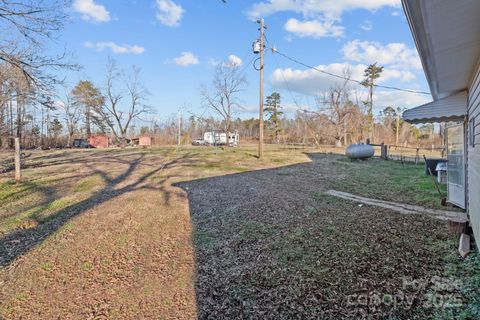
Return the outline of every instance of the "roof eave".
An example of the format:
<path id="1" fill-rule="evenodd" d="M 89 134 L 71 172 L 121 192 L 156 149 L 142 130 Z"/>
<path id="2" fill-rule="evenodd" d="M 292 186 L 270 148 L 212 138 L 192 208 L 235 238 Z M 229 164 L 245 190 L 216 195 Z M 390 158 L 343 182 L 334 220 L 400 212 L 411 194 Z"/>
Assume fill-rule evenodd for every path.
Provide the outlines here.
<path id="1" fill-rule="evenodd" d="M 434 61 L 430 57 L 434 57 L 430 47 L 431 40 L 428 33 L 426 25 L 424 22 L 426 17 L 425 18 L 422 2 L 417 0 L 402 0 L 402 4 L 407 20 L 409 26 L 420 57 L 423 68 L 433 99 L 436 100 L 440 98 L 439 95 L 438 84 L 436 80 Z"/>

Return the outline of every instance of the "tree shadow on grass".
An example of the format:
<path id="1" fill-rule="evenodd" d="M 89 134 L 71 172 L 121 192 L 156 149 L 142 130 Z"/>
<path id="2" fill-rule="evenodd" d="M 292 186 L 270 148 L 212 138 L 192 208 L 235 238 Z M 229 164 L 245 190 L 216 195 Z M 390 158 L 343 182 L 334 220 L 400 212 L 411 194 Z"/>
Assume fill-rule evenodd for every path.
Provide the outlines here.
<path id="1" fill-rule="evenodd" d="M 371 305 L 349 304 L 349 297 L 353 297 L 353 303 L 360 296 L 369 298 L 371 293 L 394 294 L 402 290 L 403 277 L 424 281 L 441 271 L 442 252 L 436 252 L 427 244 L 445 237 L 444 224 L 426 217 L 400 215 L 385 209 L 366 206 L 324 195 L 338 175 L 334 166 L 337 156 L 309 154 L 312 162 L 178 183 L 188 194 L 191 218 L 194 228 L 193 236 L 196 266 L 196 281 L 195 285 L 198 319 L 228 318 L 233 319 L 340 319 L 379 318 L 424 316 L 418 299 L 413 306 Z M 411 293 L 421 299 L 426 292 L 427 288 Z"/>
<path id="2" fill-rule="evenodd" d="M 160 164 L 127 184 L 127 180 L 132 178 L 132 174 L 143 164 L 145 154 L 139 154 L 131 161 L 125 160 L 121 160 L 122 163 L 128 163 L 128 168 L 116 177 L 111 178 L 107 171 L 97 170 L 92 174 L 100 174 L 106 183 L 105 187 L 94 193 L 89 198 L 62 209 L 55 214 L 50 216 L 35 227 L 21 230 L 16 230 L 0 238 L 0 267 L 6 267 L 17 258 L 23 255 L 58 230 L 71 219 L 85 212 L 93 207 L 113 199 L 126 193 L 145 188 L 159 190 L 168 192 L 162 188 L 156 187 L 166 179 L 154 184 L 148 183 L 148 179 L 161 171 L 182 163 L 188 163 L 190 155 L 186 154 Z M 168 199 L 167 195 L 164 199 Z M 125 183 L 126 185 L 120 186 Z"/>

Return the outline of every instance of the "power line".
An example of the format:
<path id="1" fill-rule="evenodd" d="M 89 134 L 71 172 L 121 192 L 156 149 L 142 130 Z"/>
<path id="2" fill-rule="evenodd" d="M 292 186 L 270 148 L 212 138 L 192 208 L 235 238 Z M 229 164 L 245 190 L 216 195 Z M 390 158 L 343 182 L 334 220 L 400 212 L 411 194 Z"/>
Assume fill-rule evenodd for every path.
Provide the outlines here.
<path id="1" fill-rule="evenodd" d="M 272 49 L 272 55 L 279 71 L 280 71 L 280 73 L 289 93 L 294 103 L 298 110 L 302 110 L 302 109 L 294 95 L 289 83 L 286 78 L 276 56 Z M 270 43 L 268 39 L 266 33 L 265 35 L 265 39 L 268 45 L 270 46 Z"/>
<path id="2" fill-rule="evenodd" d="M 297 108 L 297 109 L 301 110 L 300 106 L 295 97 L 292 90 L 291 89 L 289 83 L 286 79 L 278 61 L 278 60 L 274 54 L 272 52 L 272 55 L 276 64 L 285 84 L 290 95 Z"/>
<path id="3" fill-rule="evenodd" d="M 249 61 L 248 63 L 247 63 L 240 69 L 239 74 L 243 74 L 246 70 L 249 65 L 250 67 L 250 63 L 251 65 L 252 63 L 256 58 L 256 56 L 253 56 Z"/>
<path id="4" fill-rule="evenodd" d="M 362 85 L 362 81 L 335 74 L 318 68 L 310 65 L 291 57 L 284 53 L 279 51 L 274 47 L 270 48 L 274 54 L 276 53 L 293 62 L 308 68 L 327 75 L 340 79 L 347 81 L 354 82 L 358 84 Z M 407 89 L 399 88 L 400 87 L 388 86 L 375 84 L 372 86 L 379 88 L 411 93 L 423 94 L 428 95 L 432 94 L 429 92 L 419 91 Z"/>

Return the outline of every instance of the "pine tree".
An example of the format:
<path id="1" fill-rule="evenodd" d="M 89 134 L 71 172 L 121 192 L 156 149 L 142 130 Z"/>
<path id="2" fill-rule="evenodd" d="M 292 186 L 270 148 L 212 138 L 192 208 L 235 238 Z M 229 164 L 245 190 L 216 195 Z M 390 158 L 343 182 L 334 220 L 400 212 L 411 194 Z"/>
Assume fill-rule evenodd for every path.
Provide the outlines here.
<path id="1" fill-rule="evenodd" d="M 370 141 L 374 140 L 373 139 L 373 90 L 376 81 L 380 76 L 383 71 L 384 67 L 383 66 L 379 66 L 375 63 L 370 65 L 365 69 L 364 79 L 361 84 L 365 87 L 369 89 L 369 98 L 367 102 L 368 107 L 367 118 L 368 129 Z"/>
<path id="2" fill-rule="evenodd" d="M 93 83 L 87 80 L 81 80 L 74 88 L 72 91 L 72 95 L 74 100 L 74 103 L 83 106 L 84 110 L 84 114 L 85 132 L 87 137 L 91 136 L 92 130 L 91 131 L 92 121 L 96 123 L 100 128 L 105 126 L 99 123 L 98 124 L 99 118 L 94 116 L 94 111 L 100 107 L 104 104 L 104 98 L 101 93 L 99 89 L 95 87 Z"/>
<path id="3" fill-rule="evenodd" d="M 278 143 L 279 141 L 278 137 L 282 130 L 281 121 L 281 117 L 283 114 L 283 112 L 279 110 L 281 109 L 281 98 L 279 93 L 273 92 L 271 95 L 267 96 L 265 104 L 265 111 L 269 116 L 268 123 L 268 127 L 274 134 L 275 138 L 275 142 Z"/>

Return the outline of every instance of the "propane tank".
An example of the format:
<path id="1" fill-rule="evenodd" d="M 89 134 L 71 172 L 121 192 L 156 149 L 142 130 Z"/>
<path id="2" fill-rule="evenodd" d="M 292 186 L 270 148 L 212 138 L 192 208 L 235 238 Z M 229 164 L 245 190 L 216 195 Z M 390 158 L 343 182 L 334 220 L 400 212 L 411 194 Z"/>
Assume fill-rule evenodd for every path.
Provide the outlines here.
<path id="1" fill-rule="evenodd" d="M 360 143 L 358 144 L 352 144 L 348 146 L 345 152 L 346 156 L 350 158 L 351 159 L 367 159 L 373 157 L 374 153 L 374 149 L 373 146 L 366 144 Z"/>

